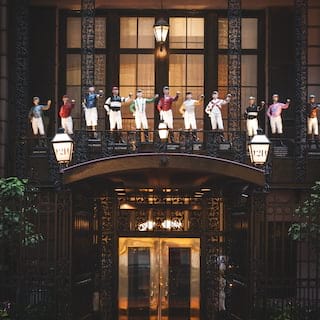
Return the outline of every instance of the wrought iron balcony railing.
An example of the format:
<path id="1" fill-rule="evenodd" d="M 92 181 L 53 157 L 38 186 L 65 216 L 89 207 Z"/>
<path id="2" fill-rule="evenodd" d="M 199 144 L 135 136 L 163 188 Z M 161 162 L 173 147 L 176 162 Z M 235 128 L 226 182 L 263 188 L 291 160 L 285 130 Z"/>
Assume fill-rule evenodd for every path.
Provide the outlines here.
<path id="1" fill-rule="evenodd" d="M 95 131 L 77 130 L 72 137 L 74 141 L 74 152 L 72 164 L 82 163 L 91 160 L 125 154 L 144 153 L 153 153 L 170 152 L 192 154 L 199 154 L 231 160 L 244 163 L 249 163 L 247 146 L 249 139 L 244 131 L 222 131 L 216 130 L 205 131 L 201 130 L 193 131 L 184 131 L 186 130 L 173 131 L 173 136 L 170 140 L 170 134 L 167 141 L 160 140 L 158 130 L 150 131 L 146 132 L 142 130 L 138 131 Z M 40 138 L 34 137 L 20 140 L 30 155 L 52 154 L 52 149 L 50 144 L 51 138 Z M 273 143 L 273 155 L 283 157 L 294 155 L 294 142 L 287 139 L 282 141 L 271 139 Z"/>

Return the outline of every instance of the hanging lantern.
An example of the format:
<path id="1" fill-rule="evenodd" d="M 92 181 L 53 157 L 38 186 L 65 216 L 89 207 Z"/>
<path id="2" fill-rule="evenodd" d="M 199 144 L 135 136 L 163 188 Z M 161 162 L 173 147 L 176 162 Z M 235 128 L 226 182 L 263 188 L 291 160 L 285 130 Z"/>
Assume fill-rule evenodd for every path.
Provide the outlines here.
<path id="1" fill-rule="evenodd" d="M 57 133 L 51 141 L 55 155 L 56 159 L 59 164 L 67 164 L 71 162 L 73 151 L 73 146 L 74 142 L 73 141 L 69 135 L 65 133 L 63 128 L 60 128 Z"/>
<path id="2" fill-rule="evenodd" d="M 169 29 L 169 25 L 167 21 L 163 18 L 159 18 L 156 22 L 153 27 L 155 38 L 158 43 L 162 44 L 166 41 Z"/>
<path id="3" fill-rule="evenodd" d="M 268 156 L 271 143 L 269 139 L 262 132 L 262 130 L 258 131 L 257 135 L 255 135 L 249 143 L 248 145 L 250 157 L 251 162 L 256 165 L 263 165 L 266 163 Z"/>

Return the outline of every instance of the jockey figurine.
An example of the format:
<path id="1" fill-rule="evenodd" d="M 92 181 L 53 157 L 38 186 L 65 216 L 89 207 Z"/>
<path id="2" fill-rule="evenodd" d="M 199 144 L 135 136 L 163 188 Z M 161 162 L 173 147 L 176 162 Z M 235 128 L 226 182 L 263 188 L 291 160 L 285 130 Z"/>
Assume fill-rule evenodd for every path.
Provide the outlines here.
<path id="1" fill-rule="evenodd" d="M 195 108 L 198 107 L 203 107 L 204 94 L 203 96 L 202 94 L 199 100 L 192 99 L 192 91 L 191 93 L 190 91 L 186 93 L 186 99 L 181 106 L 179 110 L 179 111 L 182 115 L 184 119 L 184 122 L 185 130 L 192 130 L 192 136 L 194 141 L 197 141 L 197 131 L 196 133 L 197 128 L 196 121 Z"/>
<path id="2" fill-rule="evenodd" d="M 177 91 L 175 97 L 170 96 L 169 93 L 169 87 L 164 85 L 163 90 L 163 97 L 161 97 L 158 103 L 157 107 L 160 114 L 160 119 L 161 121 L 162 119 L 169 129 L 169 136 L 172 143 L 174 142 L 173 122 L 172 103 L 178 100 L 180 93 L 181 92 Z"/>
<path id="3" fill-rule="evenodd" d="M 320 104 L 315 102 L 315 100 L 316 96 L 312 94 L 310 95 L 309 96 L 309 101 L 306 106 L 307 118 L 307 126 L 308 142 L 309 148 L 311 148 L 312 142 L 312 134 L 314 137 L 315 143 L 317 148 L 319 148 L 319 138 L 318 117 L 318 111 L 320 107 Z"/>
<path id="4" fill-rule="evenodd" d="M 88 91 L 82 104 L 85 114 L 85 118 L 87 129 L 94 132 L 94 136 L 96 139 L 96 132 L 95 132 L 97 128 L 98 116 L 97 106 L 98 100 L 103 94 L 102 90 L 100 90 L 99 93 L 95 93 L 95 87 L 92 86 L 88 88 Z"/>
<path id="5" fill-rule="evenodd" d="M 273 102 L 269 107 L 267 111 L 267 116 L 269 117 L 271 129 L 272 134 L 278 134 L 280 138 L 281 137 L 283 133 L 283 127 L 281 114 L 283 110 L 288 108 L 290 103 L 290 99 L 287 99 L 286 103 L 282 103 L 278 102 L 279 98 L 279 94 L 273 94 L 272 98 Z M 280 144 L 283 145 L 282 141 L 280 139 Z"/>
<path id="6" fill-rule="evenodd" d="M 223 99 L 219 99 L 219 95 L 218 91 L 214 91 L 213 90 L 212 99 L 208 104 L 205 110 L 205 111 L 209 116 L 211 120 L 212 131 L 213 130 L 217 130 L 215 129 L 223 130 L 223 123 L 221 110 L 222 106 L 227 104 L 230 102 L 231 98 L 231 94 L 228 94 L 224 100 Z"/>
<path id="7" fill-rule="evenodd" d="M 144 98 L 142 89 L 138 89 L 137 91 L 137 95 L 136 99 L 132 102 L 130 106 L 130 110 L 133 114 L 135 118 L 136 129 L 139 133 L 138 139 L 140 140 L 140 131 L 142 129 L 144 130 L 144 134 L 145 142 L 149 142 L 148 125 L 147 117 L 146 112 L 146 107 L 148 103 L 152 103 L 157 99 L 159 95 L 157 94 L 152 98 Z"/>
<path id="8" fill-rule="evenodd" d="M 132 102 L 131 97 L 132 96 L 131 92 L 127 98 L 119 96 L 119 88 L 115 86 L 112 89 L 112 95 L 106 99 L 104 106 L 105 109 L 109 118 L 110 129 L 111 131 L 118 130 L 118 135 L 117 139 L 120 143 L 124 143 L 122 136 L 121 129 L 122 131 L 122 124 L 121 107 L 126 105 L 123 103 L 130 103 Z"/>
<path id="9" fill-rule="evenodd" d="M 258 127 L 258 114 L 263 108 L 265 104 L 264 100 L 261 102 L 261 106 L 257 106 L 255 102 L 256 101 L 255 97 L 251 96 L 249 98 L 249 105 L 246 109 L 244 115 L 245 120 L 246 118 L 247 133 L 249 137 L 251 137 L 257 134 Z"/>
<path id="10" fill-rule="evenodd" d="M 44 138 L 45 134 L 44 127 L 43 118 L 43 111 L 50 109 L 51 104 L 51 100 L 47 100 L 47 105 L 39 105 L 40 99 L 39 97 L 33 97 L 33 105 L 30 110 L 29 113 L 28 117 L 32 125 L 32 127 L 33 133 L 36 137 L 39 133 L 40 137 Z"/>
<path id="11" fill-rule="evenodd" d="M 61 126 L 65 131 L 65 133 L 72 135 L 73 133 L 73 121 L 71 116 L 71 112 L 72 110 L 75 106 L 75 100 L 71 100 L 71 103 L 69 97 L 66 95 L 62 96 L 63 104 L 60 108 L 59 113 L 60 118 L 61 116 Z"/>

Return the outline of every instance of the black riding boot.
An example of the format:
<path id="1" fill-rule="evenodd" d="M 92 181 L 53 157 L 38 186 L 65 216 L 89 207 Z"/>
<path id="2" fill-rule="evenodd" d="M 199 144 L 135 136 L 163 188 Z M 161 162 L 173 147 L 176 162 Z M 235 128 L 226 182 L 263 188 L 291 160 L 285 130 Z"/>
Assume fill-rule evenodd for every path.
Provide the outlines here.
<path id="1" fill-rule="evenodd" d="M 148 129 L 145 129 L 144 132 L 144 136 L 145 142 L 149 142 L 149 134 Z"/>
<path id="2" fill-rule="evenodd" d="M 122 135 L 122 131 L 120 130 L 118 130 L 118 139 L 119 143 L 125 143 L 125 142 Z"/>
<path id="3" fill-rule="evenodd" d="M 141 130 L 140 129 L 136 129 L 136 142 L 139 143 L 141 142 Z"/>
<path id="4" fill-rule="evenodd" d="M 319 149 L 320 148 L 319 139 L 319 135 L 314 135 L 315 145 L 316 143 L 316 148 Z"/>
<path id="5" fill-rule="evenodd" d="M 308 148 L 311 149 L 312 147 L 312 135 L 308 134 L 307 136 L 307 140 Z"/>
<path id="6" fill-rule="evenodd" d="M 169 132 L 169 138 L 171 143 L 172 143 L 176 142 L 174 140 L 174 133 L 171 129 Z"/>
<path id="7" fill-rule="evenodd" d="M 194 130 L 192 132 L 192 137 L 194 142 L 197 142 L 198 141 L 197 132 L 198 131 Z"/>

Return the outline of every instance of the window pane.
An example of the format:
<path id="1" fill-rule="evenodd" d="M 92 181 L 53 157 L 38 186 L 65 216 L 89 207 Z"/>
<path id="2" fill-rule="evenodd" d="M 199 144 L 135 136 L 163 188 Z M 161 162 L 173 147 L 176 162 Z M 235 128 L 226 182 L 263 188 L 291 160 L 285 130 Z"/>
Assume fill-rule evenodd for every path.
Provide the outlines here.
<path id="1" fill-rule="evenodd" d="M 170 23 L 169 39 L 171 48 L 186 48 L 186 18 L 170 18 L 169 25 Z"/>
<path id="2" fill-rule="evenodd" d="M 228 86 L 228 56 L 226 55 L 219 55 L 218 58 L 218 86 L 221 87 Z"/>
<path id="3" fill-rule="evenodd" d="M 219 49 L 227 49 L 228 47 L 228 20 L 225 18 L 222 18 L 218 19 L 218 45 Z"/>
<path id="4" fill-rule="evenodd" d="M 134 54 L 121 54 L 120 57 L 120 86 L 131 86 L 135 87 L 136 85 L 136 55 Z"/>
<path id="5" fill-rule="evenodd" d="M 169 60 L 169 82 L 170 86 L 185 86 L 186 84 L 186 55 L 182 54 L 181 55 L 177 54 L 171 54 Z"/>
<path id="6" fill-rule="evenodd" d="M 105 55 L 100 55 L 96 54 L 95 57 L 95 85 L 100 85 L 105 86 L 105 82 L 106 68 L 105 70 L 106 64 L 106 59 Z"/>
<path id="7" fill-rule="evenodd" d="M 67 72 L 66 79 L 67 85 L 81 85 L 81 55 L 77 54 L 68 54 L 67 57 Z"/>
<path id="8" fill-rule="evenodd" d="M 320 48 L 308 48 L 308 63 L 311 64 L 319 64 L 320 62 Z"/>
<path id="9" fill-rule="evenodd" d="M 309 26 L 319 26 L 320 24 L 320 9 L 311 8 L 313 9 L 309 9 L 308 14 L 308 22 Z M 317 1 L 319 0 L 315 0 Z"/>
<path id="10" fill-rule="evenodd" d="M 242 48 L 245 49 L 257 49 L 258 43 L 258 39 L 257 35 L 258 31 L 258 20 L 255 18 L 243 18 L 242 20 L 241 33 L 241 40 Z"/>
<path id="11" fill-rule="evenodd" d="M 199 86 L 203 87 L 204 83 L 204 59 L 203 55 L 189 55 L 191 54 L 187 55 L 187 86 Z"/>
<path id="12" fill-rule="evenodd" d="M 70 48 L 81 48 L 81 18 L 71 17 L 69 18 L 67 18 L 67 47 Z"/>
<path id="13" fill-rule="evenodd" d="M 120 48 L 136 48 L 137 46 L 137 18 L 135 17 L 121 17 L 120 20 Z"/>
<path id="14" fill-rule="evenodd" d="M 154 55 L 152 54 L 141 54 L 139 55 L 138 56 L 138 63 L 137 84 L 139 87 L 142 86 L 154 86 L 155 81 L 154 76 Z"/>
<path id="15" fill-rule="evenodd" d="M 311 84 L 315 84 L 320 83 L 320 67 L 309 67 L 308 70 L 308 83 Z"/>
<path id="16" fill-rule="evenodd" d="M 74 118 L 80 117 L 81 105 L 81 87 L 79 86 L 68 86 L 67 89 L 66 94 L 72 99 L 76 100 L 76 104 L 74 109 L 72 111 L 72 117 Z M 62 105 L 62 101 L 58 103 L 61 103 Z"/>
<path id="17" fill-rule="evenodd" d="M 241 58 L 241 82 L 242 86 L 257 86 L 257 55 L 242 55 Z"/>
<path id="18" fill-rule="evenodd" d="M 187 18 L 187 48 L 196 48 L 200 49 L 204 48 L 204 19 L 202 18 Z"/>
<path id="19" fill-rule="evenodd" d="M 320 95 L 320 85 L 318 86 L 308 86 L 308 94 L 312 94 L 316 95 L 317 99 L 319 99 Z"/>
<path id="20" fill-rule="evenodd" d="M 308 45 L 320 45 L 320 27 L 313 27 L 308 29 Z"/>
<path id="21" fill-rule="evenodd" d="M 154 22 L 154 18 L 143 18 L 139 17 L 138 20 L 138 48 L 154 48 L 155 41 L 153 29 Z"/>
<path id="22" fill-rule="evenodd" d="M 106 46 L 106 19 L 104 18 L 96 18 L 95 21 L 95 47 L 98 48 L 105 48 Z"/>

